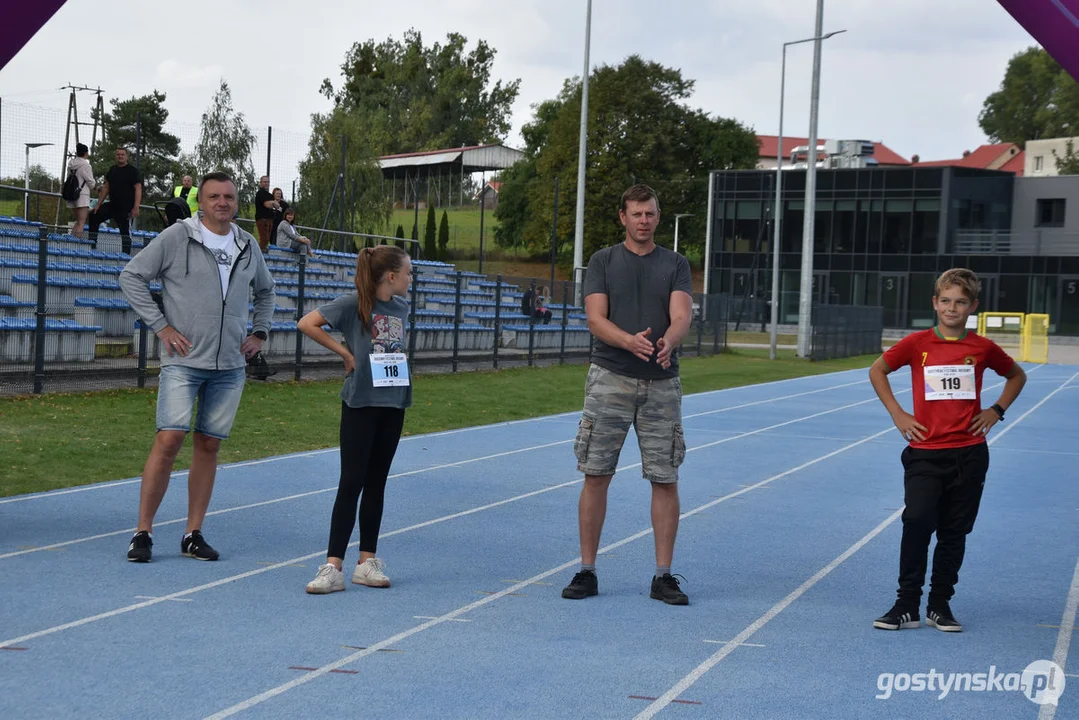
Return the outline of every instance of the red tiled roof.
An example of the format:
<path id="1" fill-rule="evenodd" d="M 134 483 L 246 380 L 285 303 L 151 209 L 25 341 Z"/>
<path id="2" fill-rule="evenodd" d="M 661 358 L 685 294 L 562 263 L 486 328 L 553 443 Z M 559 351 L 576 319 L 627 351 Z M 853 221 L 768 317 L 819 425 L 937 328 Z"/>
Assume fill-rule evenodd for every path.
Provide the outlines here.
<path id="1" fill-rule="evenodd" d="M 1025 151 L 1021 151 L 1013 156 L 1009 161 L 998 169 L 1002 171 L 1012 172 L 1017 176 L 1024 176 L 1025 158 Z"/>
<path id="2" fill-rule="evenodd" d="M 874 142 L 874 157 L 880 165 L 910 165 L 910 161 L 903 157 L 880 142 Z M 776 158 L 778 154 L 778 136 L 768 135 L 757 135 L 760 148 L 759 156 L 763 158 Z M 784 136 L 783 141 L 785 158 L 790 159 L 790 150 L 797 146 L 804 146 L 808 144 L 808 138 L 802 137 Z M 817 143 L 823 143 L 826 138 L 819 138 Z"/>
<path id="3" fill-rule="evenodd" d="M 969 153 L 964 157 L 955 159 L 919 162 L 914 164 L 919 167 L 950 166 L 987 169 L 996 161 L 1008 153 L 1014 148 L 1017 152 L 999 170 L 1009 166 L 1009 171 L 1014 172 L 1014 163 L 1016 158 L 1021 158 L 1023 154 L 1014 143 L 1003 143 L 1001 144 L 986 144 Z M 1022 171 L 1022 161 L 1019 165 L 1019 175 Z"/>

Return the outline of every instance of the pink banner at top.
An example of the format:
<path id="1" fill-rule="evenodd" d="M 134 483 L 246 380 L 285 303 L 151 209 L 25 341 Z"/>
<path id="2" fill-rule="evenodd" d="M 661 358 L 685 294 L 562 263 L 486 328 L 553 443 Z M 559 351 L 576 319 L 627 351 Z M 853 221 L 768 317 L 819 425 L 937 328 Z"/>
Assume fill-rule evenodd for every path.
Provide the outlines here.
<path id="1" fill-rule="evenodd" d="M 25 0 L 21 2 L 4 3 L 3 20 L 0 24 L 0 71 L 15 56 L 30 39 L 56 13 L 66 0 Z"/>
<path id="2" fill-rule="evenodd" d="M 1073 78 L 1079 81 L 1079 0 L 997 0 Z"/>

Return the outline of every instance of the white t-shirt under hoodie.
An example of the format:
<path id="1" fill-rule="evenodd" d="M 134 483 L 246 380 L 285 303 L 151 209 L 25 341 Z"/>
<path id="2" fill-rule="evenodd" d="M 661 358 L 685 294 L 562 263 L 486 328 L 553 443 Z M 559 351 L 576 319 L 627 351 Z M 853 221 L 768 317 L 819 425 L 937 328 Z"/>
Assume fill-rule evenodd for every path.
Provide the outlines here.
<path id="1" fill-rule="evenodd" d="M 222 288 L 222 298 L 226 296 L 231 271 L 240 249 L 235 241 L 231 228 L 227 235 L 219 235 L 213 232 L 200 222 L 201 238 L 203 243 L 217 259 Z"/>

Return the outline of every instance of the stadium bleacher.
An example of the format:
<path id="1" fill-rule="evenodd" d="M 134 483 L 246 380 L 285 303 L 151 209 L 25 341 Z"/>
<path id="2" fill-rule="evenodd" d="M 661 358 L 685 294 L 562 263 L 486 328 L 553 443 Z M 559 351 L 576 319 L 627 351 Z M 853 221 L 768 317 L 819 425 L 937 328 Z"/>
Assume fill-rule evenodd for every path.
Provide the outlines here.
<path id="1" fill-rule="evenodd" d="M 416 296 L 415 347 L 418 352 L 446 352 L 452 350 L 456 319 L 459 351 L 493 351 L 495 341 L 496 291 L 501 290 L 501 307 L 497 308 L 501 328 L 500 347 L 527 347 L 529 343 L 520 336 L 533 332 L 533 348 L 560 348 L 562 340 L 562 315 L 566 313 L 565 348 L 572 349 L 588 347 L 589 335 L 582 307 L 548 304 L 554 315 L 550 325 L 534 325 L 519 311 L 523 289 L 476 272 L 459 272 L 453 264 L 429 260 L 415 260 L 410 298 Z M 90 240 L 46 230 L 45 300 L 48 316 L 45 326 L 47 362 L 93 362 L 96 345 L 132 342 L 129 352 L 138 352 L 139 322 L 117 283 L 119 274 L 131 256 L 120 252 L 120 233 L 103 227 L 96 248 Z M 0 363 L 25 363 L 33 360 L 42 224 L 0 215 Z M 299 285 L 298 253 L 272 245 L 267 255 L 267 266 L 275 280 L 277 300 L 269 341 L 264 351 L 270 358 L 294 356 L 296 345 L 296 309 Z M 304 312 L 314 309 L 352 290 L 356 254 L 325 250 L 307 261 L 304 282 Z M 152 232 L 134 231 L 131 254 L 137 253 L 156 236 Z M 330 351 L 305 338 L 301 348 L 304 356 L 324 355 Z M 157 338 L 150 334 L 150 359 L 157 359 Z M 150 283 L 151 291 L 161 291 L 160 284 Z M 459 304 L 456 277 L 460 279 Z"/>

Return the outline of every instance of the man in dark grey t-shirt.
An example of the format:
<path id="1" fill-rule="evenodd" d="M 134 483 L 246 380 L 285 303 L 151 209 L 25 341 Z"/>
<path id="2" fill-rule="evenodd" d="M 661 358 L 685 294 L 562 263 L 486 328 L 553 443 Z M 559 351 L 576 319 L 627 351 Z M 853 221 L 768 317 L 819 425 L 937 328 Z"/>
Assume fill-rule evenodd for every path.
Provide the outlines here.
<path id="1" fill-rule="evenodd" d="M 654 233 L 659 220 L 658 198 L 650 187 L 636 184 L 623 194 L 619 216 L 627 234 L 623 243 L 597 251 L 590 259 L 584 284 L 585 308 L 595 344 L 586 385 L 585 405 L 574 445 L 579 471 L 586 473 L 579 504 L 579 521 L 582 567 L 561 595 L 571 600 L 599 594 L 595 565 L 606 508 L 607 493 L 628 429 L 635 425 L 642 457 L 642 474 L 652 485 L 652 512 L 657 568 L 651 584 L 650 596 L 676 606 L 689 603 L 670 571 L 679 516 L 678 469 L 686 454 L 681 419 L 681 388 L 676 351 L 688 331 L 691 320 L 692 290 L 689 263 L 684 257 L 654 244 Z"/>

